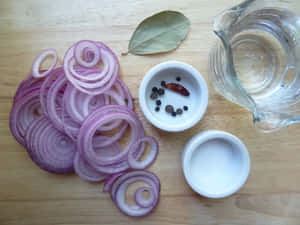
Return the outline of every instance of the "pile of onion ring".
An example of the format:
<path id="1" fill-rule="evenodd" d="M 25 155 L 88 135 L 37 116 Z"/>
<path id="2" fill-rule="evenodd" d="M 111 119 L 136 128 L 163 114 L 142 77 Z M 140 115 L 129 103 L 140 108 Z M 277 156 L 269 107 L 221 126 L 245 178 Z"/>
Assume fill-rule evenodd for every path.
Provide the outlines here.
<path id="1" fill-rule="evenodd" d="M 44 50 L 33 62 L 31 74 L 20 84 L 16 92 L 10 116 L 10 128 L 13 135 L 18 142 L 27 149 L 28 154 L 34 163 L 42 169 L 51 173 L 62 174 L 75 172 L 81 178 L 90 182 L 96 182 L 105 181 L 103 191 L 109 192 L 113 201 L 124 214 L 135 217 L 139 217 L 147 215 L 155 208 L 158 203 L 160 192 L 160 182 L 156 175 L 145 170 L 154 162 L 158 154 L 158 142 L 153 138 L 145 135 L 143 126 L 137 115 L 133 110 L 133 101 L 128 88 L 118 77 L 119 69 L 119 63 L 115 54 L 104 43 L 84 40 L 76 43 L 66 51 L 61 68 L 57 66 L 58 58 L 57 52 L 53 49 Z M 136 182 L 142 182 L 147 185 L 137 188 L 134 197 L 136 205 L 131 205 L 126 202 L 126 193 L 128 186 Z M 128 130 L 130 126 L 130 139 L 123 150 L 119 142 Z M 41 65 L 47 57 L 52 57 L 52 63 L 48 70 L 40 70 Z M 150 153 L 142 161 L 142 157 L 146 150 L 145 143 L 150 144 Z M 142 192 L 149 192 L 149 197 L 145 198 Z M 110 131 L 114 134 L 107 135 Z"/>

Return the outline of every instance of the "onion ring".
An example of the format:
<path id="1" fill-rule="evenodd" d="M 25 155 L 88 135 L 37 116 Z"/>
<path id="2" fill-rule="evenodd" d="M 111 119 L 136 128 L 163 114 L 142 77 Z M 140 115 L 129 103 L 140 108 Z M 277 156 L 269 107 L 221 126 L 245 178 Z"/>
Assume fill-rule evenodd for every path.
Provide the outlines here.
<path id="1" fill-rule="evenodd" d="M 129 151 L 128 154 L 128 162 L 131 168 L 134 169 L 145 169 L 151 165 L 155 160 L 158 154 L 158 148 L 159 150 L 158 142 L 152 137 L 144 137 L 140 139 L 139 139 Z M 141 158 L 136 156 L 141 156 L 144 152 L 145 148 L 141 148 L 141 143 L 144 143 L 142 142 L 147 142 L 149 143 L 151 148 L 150 152 L 145 160 L 141 161 L 137 161 Z"/>
<path id="2" fill-rule="evenodd" d="M 19 97 L 13 105 L 10 115 L 9 123 L 11 132 L 15 138 L 21 145 L 25 147 L 26 145 L 24 138 L 27 131 L 28 126 L 30 125 L 32 121 L 38 117 L 43 113 L 41 107 L 39 99 L 39 89 L 35 89 L 21 97 Z"/>
<path id="3" fill-rule="evenodd" d="M 99 108 L 93 112 L 86 118 L 81 127 L 79 131 L 78 139 L 77 143 L 78 149 L 88 162 L 95 167 L 97 167 L 103 172 L 97 165 L 101 166 L 113 164 L 120 161 L 122 159 L 127 156 L 129 149 L 134 145 L 135 141 L 144 136 L 143 127 L 140 121 L 135 113 L 126 107 L 122 106 L 105 106 L 100 108 Z M 94 151 L 92 145 L 92 139 L 97 129 L 106 123 L 111 121 L 116 118 L 123 119 L 127 121 L 131 127 L 132 131 L 131 139 L 129 143 L 125 149 L 121 153 L 116 156 L 103 160 L 103 158 L 97 156 Z M 124 167 L 119 168 L 114 171 L 114 173 L 123 171 L 121 169 L 127 168 L 124 163 Z M 115 140 L 114 136 L 111 140 Z"/>
<path id="4" fill-rule="evenodd" d="M 61 67 L 55 68 L 58 61 L 57 52 L 53 49 L 44 50 L 33 62 L 30 75 L 21 82 L 15 94 L 10 116 L 10 128 L 12 134 L 18 142 L 26 148 L 29 156 L 36 165 L 47 172 L 62 174 L 75 172 L 81 179 L 91 182 L 98 182 L 105 181 L 103 191 L 108 192 L 120 211 L 129 216 L 138 217 L 147 215 L 158 205 L 160 190 L 160 181 L 153 173 L 141 170 L 150 166 L 156 158 L 158 153 L 158 143 L 151 137 L 146 137 L 143 125 L 134 111 L 134 103 L 128 87 L 118 77 L 120 67 L 117 56 L 112 52 L 110 48 L 101 42 L 82 40 L 71 46 L 66 52 Z M 143 182 L 147 185 L 137 188 L 134 196 L 135 206 L 128 205 L 125 200 L 128 186 L 136 182 Z M 128 127 L 131 128 L 131 136 L 123 150 L 120 144 Z M 40 70 L 41 65 L 48 56 L 54 56 L 51 66 L 46 70 Z M 145 142 L 149 142 L 151 147 L 150 153 L 144 160 L 140 161 L 145 149 Z M 149 194 L 149 198 L 144 198 L 143 194 L 146 190 Z"/>
<path id="5" fill-rule="evenodd" d="M 90 42 L 96 45 L 98 48 L 99 53 L 104 66 L 100 72 L 95 72 L 92 70 L 90 70 L 90 73 L 82 74 L 74 69 L 76 64 L 78 64 L 76 57 L 78 60 L 78 54 L 80 53 L 75 53 L 76 44 L 69 48 L 66 53 L 64 58 L 63 65 L 64 70 L 67 78 L 75 87 L 86 94 L 95 95 L 103 93 L 112 87 L 116 79 L 119 72 L 119 64 L 118 60 L 116 56 L 107 46 L 102 43 L 89 41 L 85 41 L 82 43 L 86 43 Z"/>
<path id="6" fill-rule="evenodd" d="M 116 205 L 120 210 L 120 211 L 129 216 L 135 217 L 139 217 L 148 215 L 156 206 L 159 200 L 160 184 L 159 180 L 156 175 L 150 172 L 146 171 L 133 171 L 125 174 L 117 178 L 117 179 L 113 184 L 111 190 L 111 196 L 112 200 L 116 203 Z M 141 200 L 139 196 L 140 196 L 141 188 L 138 188 L 137 191 L 139 193 L 135 193 L 135 197 L 138 198 L 138 204 L 133 206 L 126 204 L 126 191 L 129 185 L 136 182 L 144 182 L 151 187 L 147 187 L 147 190 L 152 190 L 148 193 L 152 196 L 147 200 Z"/>
<path id="7" fill-rule="evenodd" d="M 99 63 L 100 57 L 100 50 L 99 52 L 97 45 L 93 43 L 95 42 L 83 40 L 76 43 L 74 51 L 74 56 L 78 64 L 84 67 L 90 68 L 93 67 Z M 84 51 L 85 49 L 89 49 L 88 50 L 86 57 L 84 57 Z M 93 56 L 91 59 L 90 54 L 93 54 Z M 88 57 L 89 61 L 85 61 Z M 81 58 L 82 56 L 83 58 L 83 59 Z"/>
<path id="8" fill-rule="evenodd" d="M 105 180 L 108 175 L 97 171 L 90 166 L 86 161 L 85 159 L 81 157 L 79 153 L 78 152 L 75 154 L 74 161 L 74 169 L 77 175 L 84 180 L 92 182 L 99 182 Z"/>
<path id="9" fill-rule="evenodd" d="M 49 172 L 61 174 L 62 173 L 69 173 L 73 172 L 73 160 L 75 155 L 76 149 L 76 144 L 67 136 L 55 128 L 47 117 L 42 116 L 37 119 L 33 121 L 29 127 L 25 137 L 27 145 L 26 145 L 28 153 L 31 158 L 40 168 Z"/>
<path id="10" fill-rule="evenodd" d="M 58 61 L 58 56 L 56 50 L 52 49 L 49 49 L 45 50 L 37 57 L 33 63 L 32 68 L 32 76 L 36 78 L 41 78 L 47 76 L 55 67 Z M 39 69 L 41 65 L 41 64 L 48 56 L 52 56 L 54 57 L 53 62 L 49 68 L 49 69 L 41 73 L 40 73 Z"/>

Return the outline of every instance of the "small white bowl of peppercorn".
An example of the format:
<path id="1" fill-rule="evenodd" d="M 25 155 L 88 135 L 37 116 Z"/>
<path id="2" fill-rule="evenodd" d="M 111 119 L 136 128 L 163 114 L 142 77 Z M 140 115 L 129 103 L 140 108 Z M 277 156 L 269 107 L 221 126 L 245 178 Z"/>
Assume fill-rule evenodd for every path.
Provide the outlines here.
<path id="1" fill-rule="evenodd" d="M 139 89 L 139 104 L 146 118 L 155 126 L 165 131 L 176 132 L 185 130 L 190 128 L 199 122 L 203 116 L 206 110 L 208 102 L 208 89 L 205 81 L 200 73 L 192 66 L 182 62 L 174 61 L 168 61 L 155 66 L 148 71 L 143 79 Z"/>

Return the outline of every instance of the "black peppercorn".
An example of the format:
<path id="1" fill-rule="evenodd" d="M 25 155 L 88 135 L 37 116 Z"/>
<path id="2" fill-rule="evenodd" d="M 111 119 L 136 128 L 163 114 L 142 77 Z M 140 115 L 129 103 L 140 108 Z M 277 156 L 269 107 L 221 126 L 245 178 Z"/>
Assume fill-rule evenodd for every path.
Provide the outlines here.
<path id="1" fill-rule="evenodd" d="M 157 93 L 153 92 L 150 96 L 151 99 L 153 100 L 157 99 L 158 96 Z"/>
<path id="2" fill-rule="evenodd" d="M 165 92 L 164 89 L 160 88 L 158 90 L 158 94 L 160 95 L 164 95 Z"/>
<path id="3" fill-rule="evenodd" d="M 176 116 L 176 112 L 173 111 L 172 114 L 173 118 L 174 117 Z"/>
<path id="4" fill-rule="evenodd" d="M 180 115 L 184 112 L 183 111 L 182 109 L 178 108 L 176 111 L 177 114 Z"/>
<path id="5" fill-rule="evenodd" d="M 152 90 L 152 92 L 157 92 L 158 90 L 158 88 L 157 87 L 153 87 Z"/>
<path id="6" fill-rule="evenodd" d="M 182 78 L 178 77 L 177 76 L 176 81 L 180 82 L 182 80 L 180 79 Z"/>
<path id="7" fill-rule="evenodd" d="M 186 111 L 189 109 L 187 108 L 189 107 L 185 106 L 182 108 Z"/>
<path id="8" fill-rule="evenodd" d="M 157 113 L 160 109 L 160 107 L 156 107 L 155 110 Z"/>
<path id="9" fill-rule="evenodd" d="M 161 101 L 160 100 L 156 100 L 156 105 L 160 106 L 161 105 Z"/>
<path id="10" fill-rule="evenodd" d="M 165 108 L 165 111 L 168 113 L 172 113 L 174 110 L 173 106 L 169 105 L 168 104 Z"/>
<path id="11" fill-rule="evenodd" d="M 166 82 L 165 81 L 161 81 L 161 86 L 164 87 L 166 86 Z"/>

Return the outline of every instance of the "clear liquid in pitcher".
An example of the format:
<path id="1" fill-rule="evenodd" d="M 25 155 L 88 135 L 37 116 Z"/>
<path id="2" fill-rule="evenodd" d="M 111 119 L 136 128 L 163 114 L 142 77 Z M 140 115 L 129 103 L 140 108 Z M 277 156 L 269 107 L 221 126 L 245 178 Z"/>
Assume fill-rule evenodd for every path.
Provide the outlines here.
<path id="1" fill-rule="evenodd" d="M 231 28 L 231 44 L 234 69 L 241 84 L 246 91 L 248 95 L 252 97 L 256 104 L 267 104 L 279 102 L 284 98 L 288 101 L 294 101 L 300 86 L 299 76 L 299 68 L 297 68 L 297 57 L 299 60 L 299 46 L 297 46 L 299 38 L 300 19 L 295 16 L 288 10 L 272 8 L 266 8 L 260 10 L 254 11 L 243 18 Z"/>

